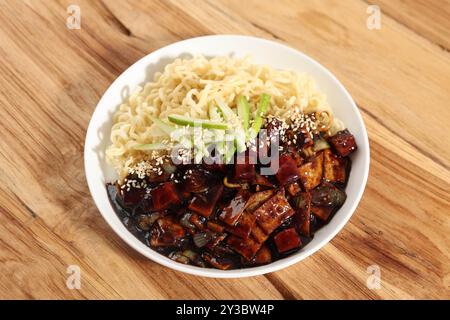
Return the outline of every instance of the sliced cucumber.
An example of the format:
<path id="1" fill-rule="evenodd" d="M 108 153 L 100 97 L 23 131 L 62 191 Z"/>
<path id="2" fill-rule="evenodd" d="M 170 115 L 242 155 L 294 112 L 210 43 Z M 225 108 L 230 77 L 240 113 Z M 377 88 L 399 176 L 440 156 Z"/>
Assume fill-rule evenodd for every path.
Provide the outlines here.
<path id="1" fill-rule="evenodd" d="M 234 133 L 235 139 L 236 148 L 238 152 L 242 152 L 246 150 L 247 149 L 246 142 L 246 138 L 245 131 L 243 130 L 238 130 Z"/>
<path id="2" fill-rule="evenodd" d="M 223 130 L 229 129 L 229 128 L 228 124 L 224 123 L 215 122 L 207 120 L 199 119 L 195 119 L 184 116 L 178 115 L 169 115 L 168 117 L 169 121 L 178 125 L 186 126 L 199 127 L 210 129 L 214 129 Z"/>
<path id="3" fill-rule="evenodd" d="M 245 96 L 242 95 L 238 97 L 237 104 L 238 115 L 242 122 L 245 133 L 246 138 L 248 137 L 248 133 L 250 118 L 250 106 Z"/>
<path id="4" fill-rule="evenodd" d="M 263 118 L 268 109 L 269 104 L 270 100 L 270 95 L 264 93 L 260 95 L 260 100 L 258 104 L 254 121 L 252 125 L 251 132 L 250 136 L 252 137 L 250 138 L 255 138 L 258 134 L 263 124 Z"/>
<path id="5" fill-rule="evenodd" d="M 229 121 L 235 117 L 237 116 L 235 112 L 217 95 L 215 96 L 215 100 L 217 103 L 219 108 L 223 115 L 225 120 L 228 121 Z"/>
<path id="6" fill-rule="evenodd" d="M 175 130 L 175 128 L 174 126 L 163 121 L 153 116 L 150 116 L 151 119 L 153 123 L 154 123 L 165 133 L 169 135 Z"/>
<path id="7" fill-rule="evenodd" d="M 168 146 L 162 143 L 153 143 L 149 144 L 140 144 L 133 147 L 133 149 L 138 150 L 146 151 L 155 150 L 160 150 L 167 149 L 168 147 Z"/>
<path id="8" fill-rule="evenodd" d="M 225 164 L 231 163 L 229 162 L 233 159 L 236 149 L 236 148 L 233 142 L 233 144 L 229 144 L 226 146 L 226 150 L 224 156 L 225 160 Z"/>
<path id="9" fill-rule="evenodd" d="M 219 96 L 215 96 L 215 100 L 226 121 L 240 122 L 238 118 L 238 115 L 227 105 L 224 102 Z M 247 139 L 245 131 L 241 128 L 233 128 L 234 132 L 232 133 L 235 138 L 234 137 L 235 143 L 235 149 L 236 147 L 239 152 L 242 152 L 246 150 L 246 146 L 245 144 Z"/>

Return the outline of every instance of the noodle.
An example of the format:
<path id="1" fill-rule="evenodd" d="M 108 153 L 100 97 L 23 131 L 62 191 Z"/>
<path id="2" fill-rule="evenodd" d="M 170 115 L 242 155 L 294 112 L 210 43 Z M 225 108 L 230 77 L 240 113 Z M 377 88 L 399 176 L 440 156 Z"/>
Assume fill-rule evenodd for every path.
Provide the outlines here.
<path id="1" fill-rule="evenodd" d="M 241 59 L 226 57 L 217 57 L 210 59 L 200 56 L 195 58 L 185 59 L 177 59 L 172 63 L 167 65 L 162 73 L 158 72 L 154 76 L 154 81 L 146 83 L 143 88 L 139 88 L 122 104 L 114 115 L 111 136 L 112 143 L 106 150 L 107 159 L 114 167 L 121 177 L 127 174 L 130 167 L 147 154 L 143 151 L 135 150 L 134 146 L 141 144 L 158 142 L 167 137 L 151 120 L 152 116 L 165 120 L 169 114 L 177 114 L 199 119 L 208 119 L 208 107 L 217 94 L 231 109 L 236 108 L 236 98 L 240 95 L 246 96 L 250 103 L 251 112 L 255 112 L 258 99 L 262 93 L 268 93 L 271 97 L 268 113 L 276 117 L 287 119 L 294 108 L 298 107 L 302 112 L 307 113 L 319 111 L 326 111 L 331 117 L 332 111 L 324 95 L 317 91 L 314 81 L 311 77 L 291 71 L 277 70 L 265 65 L 252 64 L 249 58 Z M 337 119 L 333 119 L 329 131 L 332 134 L 344 128 L 343 123 Z"/>

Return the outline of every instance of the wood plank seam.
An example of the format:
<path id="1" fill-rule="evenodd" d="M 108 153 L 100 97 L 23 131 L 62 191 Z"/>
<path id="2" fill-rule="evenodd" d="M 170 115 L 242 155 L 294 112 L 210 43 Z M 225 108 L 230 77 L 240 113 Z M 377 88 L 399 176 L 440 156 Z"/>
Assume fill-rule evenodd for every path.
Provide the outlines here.
<path id="1" fill-rule="evenodd" d="M 13 195 L 16 199 L 24 208 L 31 216 L 33 218 L 37 218 L 38 216 L 38 214 L 32 209 L 15 193 L 11 191 Z"/>

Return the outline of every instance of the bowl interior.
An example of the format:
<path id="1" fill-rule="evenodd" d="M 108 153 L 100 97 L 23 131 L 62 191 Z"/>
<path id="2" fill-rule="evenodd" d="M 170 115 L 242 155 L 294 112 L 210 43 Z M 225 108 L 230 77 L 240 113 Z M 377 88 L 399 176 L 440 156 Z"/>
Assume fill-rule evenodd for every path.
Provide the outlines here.
<path id="1" fill-rule="evenodd" d="M 160 49 L 142 58 L 120 75 L 107 90 L 99 102 L 90 122 L 85 143 L 85 168 L 88 185 L 93 198 L 100 212 L 108 223 L 118 235 L 132 247 L 147 257 L 161 264 L 176 270 L 198 275 L 214 277 L 241 277 L 261 274 L 278 270 L 301 260 L 318 250 L 329 241 L 344 225 L 353 213 L 362 195 L 367 180 L 369 165 L 369 148 L 367 135 L 362 118 L 352 98 L 338 80 L 326 69 L 314 60 L 293 49 L 278 43 L 262 39 L 244 36 L 207 36 L 181 41 Z M 106 192 L 105 183 L 114 181 L 117 177 L 114 171 L 107 163 L 105 157 L 105 149 L 109 144 L 113 113 L 126 97 L 140 85 L 152 79 L 155 72 L 163 70 L 164 66 L 179 57 L 191 57 L 197 54 L 208 56 L 226 55 L 239 56 L 250 55 L 256 63 L 267 64 L 275 68 L 288 69 L 307 73 L 315 78 L 320 91 L 325 93 L 336 116 L 341 119 L 355 136 L 359 149 L 352 157 L 352 168 L 346 192 L 348 196 L 346 201 L 330 222 L 316 233 L 313 240 L 298 252 L 288 257 L 260 267 L 225 271 L 184 265 L 173 261 L 147 247 L 136 238 L 124 227 L 111 206 Z"/>

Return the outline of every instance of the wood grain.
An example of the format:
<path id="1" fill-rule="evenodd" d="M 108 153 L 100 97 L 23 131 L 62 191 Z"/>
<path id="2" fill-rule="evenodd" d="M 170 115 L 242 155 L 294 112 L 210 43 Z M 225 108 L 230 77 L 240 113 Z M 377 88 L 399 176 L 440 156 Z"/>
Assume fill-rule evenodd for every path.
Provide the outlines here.
<path id="1" fill-rule="evenodd" d="M 34 1 L 0 1 L 0 124 L 3 134 L 0 142 L 0 298 L 77 298 L 197 299 L 216 298 L 288 299 L 345 298 L 371 299 L 450 298 L 450 145 L 446 128 L 450 119 L 450 58 L 448 38 L 450 27 L 449 1 L 376 1 L 382 11 L 382 26 L 380 30 L 368 30 L 366 24 L 368 3 L 359 0 L 339 1 L 214 1 L 76 1 L 81 9 L 81 30 L 66 29 L 67 7 L 75 1 Z M 88 122 L 97 102 L 110 83 L 134 61 L 154 50 L 175 41 L 201 35 L 222 33 L 255 35 L 285 43 L 314 57 L 336 74 L 352 94 L 361 110 L 369 133 L 372 159 L 369 182 L 361 204 L 348 224 L 327 246 L 309 258 L 284 270 L 264 276 L 235 280 L 204 279 L 169 270 L 150 261 L 136 253 L 115 235 L 98 213 L 89 194 L 84 176 L 82 149 Z M 69 290 L 66 286 L 68 265 L 79 265 L 82 272 L 82 290 Z M 367 267 L 378 264 L 381 271 L 381 290 L 370 290 L 367 286 Z"/>
<path id="2" fill-rule="evenodd" d="M 448 27 L 448 21 L 450 14 L 450 3 L 447 1 L 435 1 L 434 5 L 430 5 L 429 1 L 423 0 L 416 0 L 412 1 L 404 0 L 398 1 L 377 0 L 373 1 L 368 1 L 372 4 L 378 5 L 384 14 L 388 15 L 389 17 L 425 38 L 434 44 L 440 46 L 443 50 L 450 51 L 450 31 Z"/>

